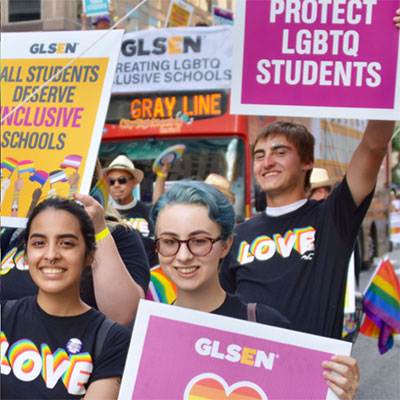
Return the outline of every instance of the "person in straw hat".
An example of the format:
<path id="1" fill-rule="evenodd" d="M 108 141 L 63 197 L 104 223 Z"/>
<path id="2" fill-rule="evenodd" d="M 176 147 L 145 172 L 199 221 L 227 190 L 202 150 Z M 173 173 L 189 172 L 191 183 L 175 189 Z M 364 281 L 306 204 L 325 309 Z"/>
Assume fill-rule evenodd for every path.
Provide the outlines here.
<path id="1" fill-rule="evenodd" d="M 235 196 L 233 192 L 231 190 L 231 183 L 228 179 L 221 175 L 214 173 L 210 173 L 206 178 L 204 182 L 210 185 L 215 187 L 217 189 L 223 194 L 229 198 L 229 199 L 233 206 L 235 202 Z"/>
<path id="2" fill-rule="evenodd" d="M 309 197 L 311 199 L 318 200 L 322 200 L 326 199 L 329 195 L 335 182 L 335 179 L 330 179 L 327 170 L 323 168 L 313 168 L 310 178 L 311 191 Z"/>
<path id="3" fill-rule="evenodd" d="M 143 171 L 135 167 L 134 163 L 125 155 L 118 155 L 105 170 L 109 178 L 110 188 L 110 193 L 114 201 L 114 206 L 121 215 L 124 221 L 140 232 L 147 255 L 149 259 L 150 266 L 157 264 L 157 257 L 154 251 L 153 236 L 154 238 L 154 229 L 149 217 L 149 207 L 144 203 L 134 197 L 133 192 L 136 187 L 143 179 L 144 175 Z"/>

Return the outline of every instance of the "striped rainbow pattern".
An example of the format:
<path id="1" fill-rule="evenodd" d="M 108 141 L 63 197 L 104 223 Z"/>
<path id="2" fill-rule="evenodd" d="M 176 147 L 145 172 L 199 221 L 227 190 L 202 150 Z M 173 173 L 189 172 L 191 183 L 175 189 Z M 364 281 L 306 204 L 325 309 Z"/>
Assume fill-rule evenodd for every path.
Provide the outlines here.
<path id="1" fill-rule="evenodd" d="M 389 350 L 393 345 L 393 335 L 400 333 L 400 284 L 390 260 L 386 257 L 379 265 L 364 295 L 364 310 L 366 317 L 359 331 L 367 336 L 378 337 L 378 345 L 380 353 L 382 354 Z"/>
<path id="2" fill-rule="evenodd" d="M 12 158 L 8 157 L 6 157 L 1 164 L 1 168 L 4 168 L 8 170 L 12 173 L 18 165 L 18 161 Z"/>
<path id="3" fill-rule="evenodd" d="M 13 366 L 18 356 L 26 352 L 31 351 L 35 352 L 35 353 L 39 354 L 38 350 L 34 343 L 29 340 L 25 339 L 21 339 L 13 344 L 10 348 L 8 355 L 9 355 L 9 361 L 12 367 Z M 31 372 L 34 367 L 34 361 L 31 359 L 27 359 L 23 364 L 20 369 L 25 373 Z"/>
<path id="4" fill-rule="evenodd" d="M 57 182 L 67 182 L 68 180 L 65 171 L 57 170 L 56 171 L 52 171 L 50 174 L 50 185 L 52 185 Z"/>
<path id="5" fill-rule="evenodd" d="M 25 160 L 18 162 L 18 174 L 23 174 L 21 173 L 29 172 L 33 173 L 35 170 L 33 161 L 29 160 Z"/>
<path id="6" fill-rule="evenodd" d="M 167 304 L 171 304 L 175 301 L 177 296 L 177 292 L 176 285 L 167 278 L 160 266 L 157 266 L 153 268 L 152 267 L 151 272 L 150 281 L 146 299 L 151 300 L 158 302 Z"/>
<path id="7" fill-rule="evenodd" d="M 6 336 L 3 331 L 1 331 L 0 338 L 1 347 L 3 347 L 3 343 L 8 343 Z M 5 355 L 1 361 L 2 368 L 3 367 L 10 367 L 9 363 Z"/>
<path id="8" fill-rule="evenodd" d="M 105 172 L 93 188 L 90 193 L 90 195 L 102 205 L 104 209 L 106 209 L 108 204 L 109 196 L 109 180 Z"/>
<path id="9" fill-rule="evenodd" d="M 57 371 L 60 366 L 63 362 L 67 361 L 69 366 L 69 357 L 66 351 L 65 350 L 60 348 L 56 350 L 56 351 L 53 355 L 48 345 L 46 344 L 42 344 L 41 347 L 41 353 L 43 362 L 46 362 L 47 356 L 52 356 L 53 358 L 53 364 L 52 362 L 51 366 L 53 369 L 53 371 Z M 44 367 L 46 368 L 42 368 L 42 376 L 44 380 L 47 384 L 48 379 L 47 372 L 48 368 Z"/>
<path id="10" fill-rule="evenodd" d="M 237 388 L 231 392 L 228 396 L 224 387 L 217 380 L 210 378 L 205 378 L 200 380 L 196 383 L 192 387 L 188 396 L 188 400 L 211 400 L 215 399 L 224 400 L 261 400 L 262 398 L 260 394 L 253 388 L 246 386 L 242 386 Z"/>
<path id="11" fill-rule="evenodd" d="M 29 180 L 33 182 L 37 182 L 42 186 L 44 185 L 49 177 L 49 173 L 45 172 L 47 171 L 39 170 L 35 170 L 34 174 L 33 175 L 29 177 Z"/>
<path id="12" fill-rule="evenodd" d="M 87 379 L 83 378 L 82 377 L 83 382 L 81 383 L 86 384 L 90 376 L 91 371 L 93 370 L 93 366 L 92 359 L 90 354 L 86 352 L 86 353 L 75 354 L 70 357 L 71 364 L 67 371 L 63 374 L 62 380 L 67 390 L 70 386 L 72 375 L 75 365 L 76 364 L 81 362 L 90 365 L 91 365 L 88 371 L 81 372 L 87 376 Z"/>
<path id="13" fill-rule="evenodd" d="M 80 166 L 82 160 L 82 156 L 78 155 L 69 155 L 64 158 L 64 162 L 59 167 L 64 169 L 68 167 L 75 168 L 73 169 L 78 170 Z"/>

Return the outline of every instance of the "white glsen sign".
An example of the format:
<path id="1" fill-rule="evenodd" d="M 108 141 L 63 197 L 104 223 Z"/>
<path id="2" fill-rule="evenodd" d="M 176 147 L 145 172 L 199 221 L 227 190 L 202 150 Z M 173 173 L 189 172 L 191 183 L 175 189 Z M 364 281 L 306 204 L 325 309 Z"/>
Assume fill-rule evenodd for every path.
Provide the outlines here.
<path id="1" fill-rule="evenodd" d="M 216 26 L 212 27 L 155 29 L 128 33 L 124 35 L 114 81 L 113 93 L 190 90 L 207 90 L 230 89 L 231 85 L 232 51 L 233 44 L 232 27 L 226 26 Z"/>

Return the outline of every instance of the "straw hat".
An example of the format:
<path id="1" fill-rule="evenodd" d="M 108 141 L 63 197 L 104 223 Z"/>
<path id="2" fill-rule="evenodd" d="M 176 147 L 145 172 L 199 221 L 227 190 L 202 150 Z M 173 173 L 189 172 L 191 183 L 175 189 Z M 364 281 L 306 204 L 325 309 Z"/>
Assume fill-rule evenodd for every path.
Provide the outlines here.
<path id="1" fill-rule="evenodd" d="M 113 160 L 107 168 L 105 168 L 105 171 L 108 172 L 112 170 L 124 170 L 128 172 L 136 179 L 139 184 L 143 179 L 144 174 L 142 170 L 138 169 L 136 169 L 133 163 L 127 156 L 123 155 L 119 155 Z"/>
<path id="2" fill-rule="evenodd" d="M 335 180 L 329 178 L 327 170 L 323 168 L 313 168 L 310 179 L 311 187 L 311 189 L 313 189 L 321 187 L 330 187 L 334 185 L 335 181 Z"/>
<path id="3" fill-rule="evenodd" d="M 231 187 L 231 182 L 227 179 L 219 174 L 211 173 L 206 178 L 204 182 L 211 185 L 217 189 L 222 193 L 228 197 L 232 203 L 233 205 L 235 201 L 235 195 L 230 191 Z"/>

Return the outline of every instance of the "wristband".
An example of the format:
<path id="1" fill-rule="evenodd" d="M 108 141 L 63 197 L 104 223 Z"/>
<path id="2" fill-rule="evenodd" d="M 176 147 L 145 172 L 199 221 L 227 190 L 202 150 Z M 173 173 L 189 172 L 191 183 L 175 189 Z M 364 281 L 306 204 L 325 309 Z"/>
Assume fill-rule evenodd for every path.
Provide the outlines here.
<path id="1" fill-rule="evenodd" d="M 78 189 L 76 188 L 70 188 L 70 190 L 68 194 L 69 199 L 70 198 L 73 198 L 74 197 L 74 193 L 76 193 Z"/>
<path id="2" fill-rule="evenodd" d="M 107 226 L 105 229 L 100 232 L 96 234 L 95 235 L 95 241 L 98 242 L 105 238 L 106 237 L 110 235 L 110 232 Z"/>
<path id="3" fill-rule="evenodd" d="M 160 171 L 157 171 L 156 173 L 158 177 L 165 178 L 167 178 L 168 174 L 164 173 Z"/>
<path id="4" fill-rule="evenodd" d="M 115 22 L 119 19 L 118 16 L 114 16 L 113 19 Z"/>

